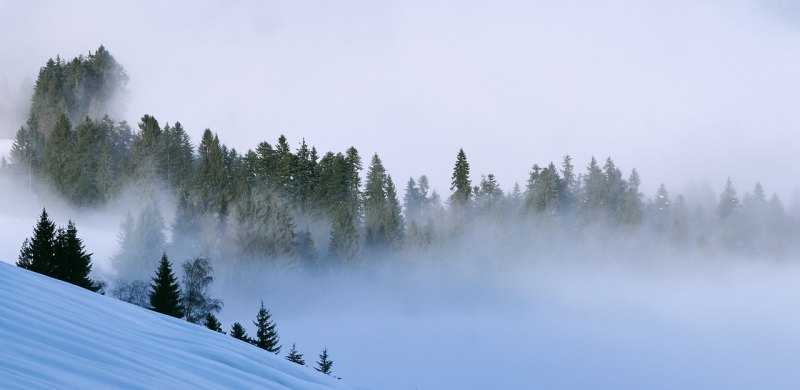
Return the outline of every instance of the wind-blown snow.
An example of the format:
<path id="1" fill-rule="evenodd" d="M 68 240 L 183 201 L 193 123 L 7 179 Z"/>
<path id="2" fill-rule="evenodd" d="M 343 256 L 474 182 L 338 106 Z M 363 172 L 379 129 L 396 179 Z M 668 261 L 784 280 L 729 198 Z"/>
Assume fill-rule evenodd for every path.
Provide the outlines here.
<path id="1" fill-rule="evenodd" d="M 169 317 L 0 262 L 0 389 L 80 388 L 85 389 L 112 388 L 196 388 L 324 389 L 349 388 L 340 381 L 317 372 L 312 368 L 300 366 L 250 345 L 185 321 Z"/>

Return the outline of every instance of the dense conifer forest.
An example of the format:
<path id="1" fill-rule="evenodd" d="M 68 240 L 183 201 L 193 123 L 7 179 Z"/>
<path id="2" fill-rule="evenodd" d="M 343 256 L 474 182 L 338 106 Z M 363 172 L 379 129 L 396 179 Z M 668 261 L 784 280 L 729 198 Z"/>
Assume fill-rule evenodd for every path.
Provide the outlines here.
<path id="1" fill-rule="evenodd" d="M 103 46 L 93 53 L 66 61 L 60 58 L 47 61 L 36 81 L 28 122 L 17 131 L 9 161 L 4 162 L 2 171 L 33 191 L 53 191 L 78 208 L 103 208 L 126 192 L 135 191 L 145 199 L 120 227 L 120 249 L 112 260 L 118 275 L 125 280 L 146 280 L 165 251 L 178 258 L 207 257 L 217 262 L 256 261 L 278 266 L 318 271 L 337 266 L 355 267 L 394 260 L 450 261 L 458 258 L 460 241 L 482 242 L 490 246 L 544 253 L 578 247 L 607 251 L 641 251 L 643 245 L 687 252 L 695 251 L 760 255 L 780 258 L 799 249 L 792 239 L 798 222 L 786 212 L 780 199 L 755 182 L 741 197 L 731 181 L 724 182 L 716 203 L 672 193 L 663 184 L 652 197 L 641 193 L 638 171 L 621 169 L 610 157 L 600 161 L 592 156 L 584 167 L 577 166 L 568 155 L 558 162 L 531 163 L 528 181 L 505 192 L 492 173 L 478 176 L 472 172 L 465 150 L 443 151 L 454 155 L 454 166 L 430 169 L 452 169 L 451 187 L 442 194 L 431 188 L 424 173 L 416 178 L 393 178 L 377 153 L 365 158 L 354 146 L 342 151 L 321 152 L 304 140 L 289 140 L 280 134 L 274 142 L 264 141 L 244 152 L 229 147 L 209 128 L 195 146 L 180 122 L 165 123 L 146 113 L 135 126 L 110 118 L 111 106 L 126 91 L 127 75 Z M 164 219 L 165 210 L 174 211 L 174 219 Z"/>

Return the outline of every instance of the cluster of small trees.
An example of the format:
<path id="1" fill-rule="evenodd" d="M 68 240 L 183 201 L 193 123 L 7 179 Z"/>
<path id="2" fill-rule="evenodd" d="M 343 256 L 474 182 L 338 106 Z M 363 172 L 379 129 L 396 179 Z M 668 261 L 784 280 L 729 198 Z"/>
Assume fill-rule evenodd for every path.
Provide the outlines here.
<path id="1" fill-rule="evenodd" d="M 188 322 L 201 323 L 212 330 L 223 334 L 222 325 L 215 315 L 222 307 L 222 302 L 208 297 L 206 291 L 213 278 L 211 274 L 211 268 L 206 259 L 197 259 L 184 263 L 183 293 L 172 269 L 171 264 L 167 256 L 163 254 L 155 275 L 152 279 L 149 292 L 149 304 L 151 309 L 160 313 L 178 318 L 185 318 Z M 278 354 L 281 349 L 278 333 L 270 312 L 264 305 L 262 301 L 255 320 L 256 333 L 255 337 L 250 337 L 242 324 L 238 322 L 232 324 L 230 334 L 233 338 L 246 342 L 271 353 Z M 317 370 L 326 374 L 331 374 L 333 362 L 328 357 L 327 348 L 323 348 Z M 305 365 L 303 354 L 299 353 L 294 343 L 285 359 L 301 365 Z"/>
<path id="2" fill-rule="evenodd" d="M 222 301 L 209 296 L 208 290 L 213 280 L 213 269 L 206 258 L 196 258 L 183 263 L 182 283 L 178 282 L 167 254 L 163 253 L 150 285 L 143 289 L 139 283 L 123 284 L 112 292 L 118 298 L 176 318 L 183 318 L 192 323 L 205 325 L 209 329 L 222 333 L 222 327 L 215 315 L 222 309 Z M 18 259 L 17 266 L 97 292 L 103 285 L 89 278 L 92 266 L 90 253 L 86 253 L 82 240 L 77 236 L 77 229 L 71 220 L 65 228 L 57 227 L 49 218 L 44 208 L 32 236 L 24 241 Z M 255 320 L 256 336 L 251 339 L 244 328 L 238 321 L 232 325 L 230 336 L 249 343 L 267 351 L 278 354 L 281 348 L 275 322 L 262 302 Z M 320 356 L 317 370 L 331 375 L 332 363 L 325 348 Z M 301 365 L 306 364 L 293 343 L 286 359 Z"/>
<path id="3" fill-rule="evenodd" d="M 33 236 L 24 241 L 18 259 L 17 266 L 26 269 L 88 289 L 95 292 L 100 291 L 103 285 L 90 279 L 89 275 L 92 267 L 91 254 L 86 252 L 82 241 L 77 235 L 77 228 L 73 222 L 69 221 L 66 228 L 56 226 L 50 219 L 44 208 L 34 229 Z"/>

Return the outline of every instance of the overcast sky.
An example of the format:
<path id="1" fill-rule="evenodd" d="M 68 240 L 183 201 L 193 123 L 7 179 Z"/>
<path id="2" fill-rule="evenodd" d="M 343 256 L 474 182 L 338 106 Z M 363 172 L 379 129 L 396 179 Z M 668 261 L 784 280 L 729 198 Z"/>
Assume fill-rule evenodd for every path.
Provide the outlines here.
<path id="1" fill-rule="evenodd" d="M 310 1 L 162 4 L 158 2 L 0 2 L 0 88 L 4 106 L 35 78 L 38 68 L 56 53 L 68 59 L 104 44 L 127 70 L 131 78 L 127 121 L 135 122 L 146 112 L 164 122 L 182 121 L 196 143 L 204 127 L 212 128 L 226 144 L 245 151 L 264 139 L 272 143 L 283 132 L 295 146 L 302 137 L 322 151 L 358 147 L 366 163 L 376 151 L 401 189 L 410 175 L 428 174 L 439 193 L 449 193 L 449 178 L 458 148 L 465 148 L 476 183 L 482 174 L 495 173 L 506 190 L 517 180 L 522 186 L 533 163 L 545 164 L 571 153 L 581 172 L 591 156 L 612 156 L 626 173 L 635 166 L 643 176 L 643 191 L 650 197 L 662 180 L 675 192 L 683 189 L 688 179 L 707 180 L 717 192 L 728 175 L 742 194 L 757 181 L 787 197 L 800 183 L 794 174 L 800 131 L 800 27 L 797 8 L 788 1 L 745 0 L 639 1 Z"/>

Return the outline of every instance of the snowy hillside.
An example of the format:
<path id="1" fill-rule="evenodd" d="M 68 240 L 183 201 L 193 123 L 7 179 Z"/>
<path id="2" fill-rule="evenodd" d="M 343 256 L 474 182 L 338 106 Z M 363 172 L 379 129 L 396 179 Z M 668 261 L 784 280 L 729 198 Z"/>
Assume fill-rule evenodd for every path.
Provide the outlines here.
<path id="1" fill-rule="evenodd" d="M 348 388 L 342 382 L 317 372 L 313 368 L 302 367 L 252 346 L 198 326 L 106 297 L 0 262 L 0 389 L 25 388 L 202 388 L 319 389 Z"/>

